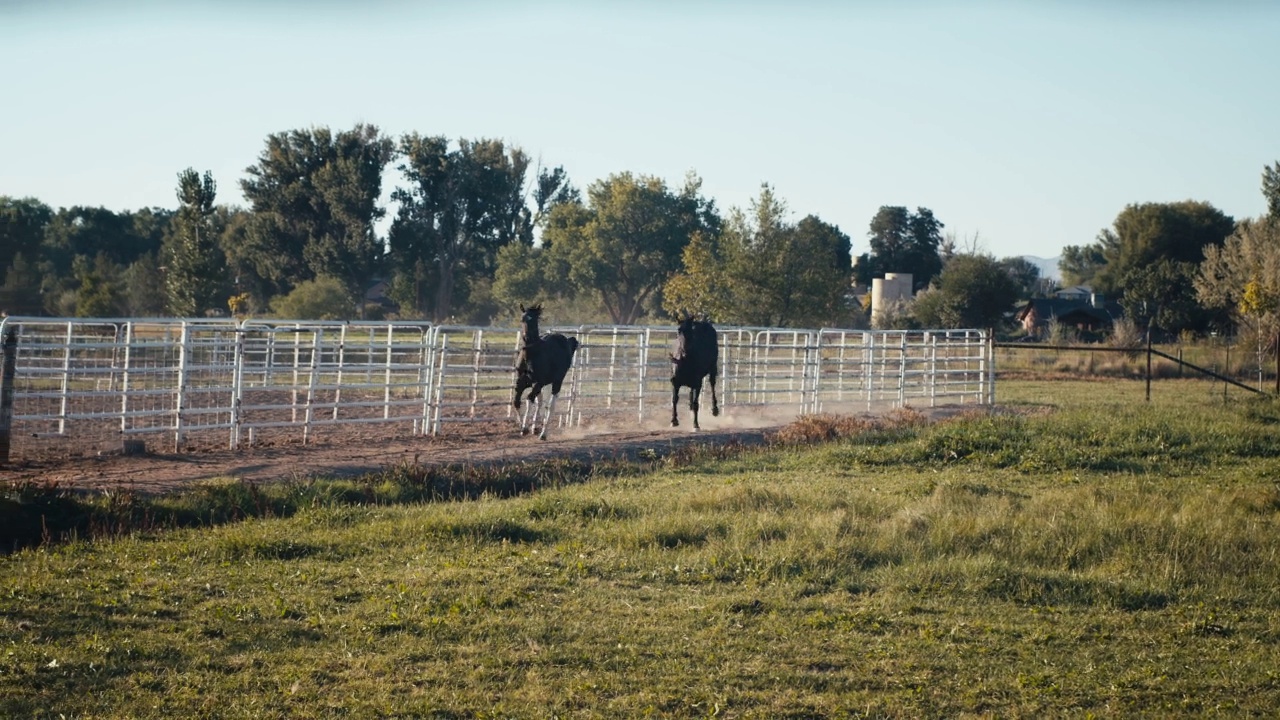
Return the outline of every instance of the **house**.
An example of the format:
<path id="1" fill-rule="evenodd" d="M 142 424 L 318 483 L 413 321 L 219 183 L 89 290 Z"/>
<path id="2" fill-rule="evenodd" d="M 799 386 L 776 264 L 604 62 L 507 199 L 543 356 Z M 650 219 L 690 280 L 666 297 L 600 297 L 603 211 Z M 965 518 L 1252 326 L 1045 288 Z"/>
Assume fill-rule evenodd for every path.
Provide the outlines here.
<path id="1" fill-rule="evenodd" d="M 366 291 L 364 297 L 364 303 L 368 306 L 375 306 L 384 312 L 399 312 L 399 305 L 387 295 L 390 289 L 389 283 L 385 280 L 376 280 Z"/>
<path id="2" fill-rule="evenodd" d="M 1053 298 L 1038 298 L 1027 301 L 1015 314 L 1015 319 L 1029 335 L 1044 335 L 1050 322 L 1055 319 L 1060 323 L 1084 333 L 1101 333 L 1109 330 L 1114 321 L 1124 316 L 1124 311 L 1118 302 L 1105 300 L 1101 295 L 1094 293 L 1087 286 L 1077 286 L 1058 291 Z"/>
<path id="3" fill-rule="evenodd" d="M 1054 294 L 1055 298 L 1066 300 L 1089 301 L 1093 298 L 1094 293 L 1091 287 L 1083 285 L 1078 285 L 1059 289 Z"/>

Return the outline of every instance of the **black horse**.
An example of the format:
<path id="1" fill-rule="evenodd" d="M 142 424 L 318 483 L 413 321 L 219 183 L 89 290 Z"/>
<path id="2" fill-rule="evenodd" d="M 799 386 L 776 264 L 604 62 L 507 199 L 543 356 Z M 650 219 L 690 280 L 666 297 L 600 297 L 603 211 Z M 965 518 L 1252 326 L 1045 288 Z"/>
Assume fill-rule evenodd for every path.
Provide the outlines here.
<path id="1" fill-rule="evenodd" d="M 537 429 L 537 417 L 541 404 L 540 392 L 545 385 L 551 385 L 551 398 L 544 417 L 539 438 L 546 440 L 547 427 L 564 379 L 572 364 L 574 354 L 579 345 L 578 340 L 556 333 L 539 336 L 538 321 L 543 307 L 539 304 L 526 308 L 521 304 L 521 331 L 522 343 L 516 362 L 516 380 L 512 404 L 518 413 L 521 408 L 521 396 L 525 389 L 531 388 L 525 412 L 521 414 L 520 425 L 522 436 Z"/>
<path id="2" fill-rule="evenodd" d="M 689 387 L 690 408 L 693 414 L 693 429 L 699 430 L 698 414 L 700 397 L 704 379 L 709 377 L 713 404 L 711 413 L 717 417 L 720 411 L 716 394 L 716 386 L 718 359 L 718 335 L 711 323 L 705 320 L 695 320 L 689 315 L 677 327 L 677 343 L 675 353 L 671 356 L 673 368 L 671 382 L 673 389 L 671 426 L 678 426 L 677 406 L 681 387 Z"/>

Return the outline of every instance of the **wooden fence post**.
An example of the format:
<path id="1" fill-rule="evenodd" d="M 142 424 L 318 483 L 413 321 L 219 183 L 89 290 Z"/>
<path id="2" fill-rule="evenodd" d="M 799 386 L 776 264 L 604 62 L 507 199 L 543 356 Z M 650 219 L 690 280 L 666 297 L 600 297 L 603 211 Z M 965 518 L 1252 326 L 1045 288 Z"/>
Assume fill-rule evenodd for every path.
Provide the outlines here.
<path id="1" fill-rule="evenodd" d="M 10 455 L 12 426 L 16 376 L 17 336 L 17 328 L 10 326 L 0 344 L 0 464 L 8 463 Z"/>
<path id="2" fill-rule="evenodd" d="M 1152 340 L 1150 326 L 1147 327 L 1146 349 L 1146 402 L 1150 402 L 1152 370 Z"/>

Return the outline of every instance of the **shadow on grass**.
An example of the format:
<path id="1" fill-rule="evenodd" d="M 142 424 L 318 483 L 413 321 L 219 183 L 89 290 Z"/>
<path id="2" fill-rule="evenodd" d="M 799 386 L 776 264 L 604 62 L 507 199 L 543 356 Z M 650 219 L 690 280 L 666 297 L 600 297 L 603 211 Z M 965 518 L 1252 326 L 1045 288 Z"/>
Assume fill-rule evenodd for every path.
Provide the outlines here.
<path id="1" fill-rule="evenodd" d="M 233 480 L 205 483 L 183 491 L 157 496 L 125 492 L 107 492 L 94 495 L 56 485 L 29 482 L 0 484 L 0 553 L 78 540 L 96 540 L 189 527 L 210 527 L 249 519 L 290 517 L 303 508 L 414 504 L 522 496 L 539 490 L 581 483 L 595 477 L 621 476 L 748 453 L 752 446 L 734 442 L 716 446 L 688 445 L 642 460 L 551 459 L 510 464 L 457 464 L 434 466 L 406 463 L 353 479 L 312 479 L 262 484 Z M 290 547 L 248 547 L 232 550 L 233 554 L 280 558 L 308 554 L 308 548 Z M 486 528 L 478 534 L 515 541 L 530 541 L 528 528 Z"/>

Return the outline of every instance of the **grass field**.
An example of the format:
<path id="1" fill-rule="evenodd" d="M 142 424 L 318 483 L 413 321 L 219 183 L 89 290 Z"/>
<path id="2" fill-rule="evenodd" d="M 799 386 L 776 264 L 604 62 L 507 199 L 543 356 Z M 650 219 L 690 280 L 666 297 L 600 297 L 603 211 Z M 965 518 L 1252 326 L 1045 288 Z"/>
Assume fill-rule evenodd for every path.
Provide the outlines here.
<path id="1" fill-rule="evenodd" d="M 275 516 L 23 550 L 0 558 L 0 717 L 462 717 L 1068 717 L 1274 716 L 1280 703 L 1280 403 L 1196 382 L 1160 381 L 1146 404 L 1141 381 L 1004 382 L 996 393 L 1005 413 L 967 415 L 932 426 L 908 411 L 876 423 L 848 418 L 805 418 L 769 448 L 691 453 L 635 467 L 525 468 L 521 477 L 552 474 L 526 493 L 510 484 L 511 470 L 473 475 L 469 488 L 501 483 L 464 501 L 423 501 L 422 474 L 403 467 L 377 477 L 279 490 L 307 502 L 275 505 Z M 199 499 L 168 499 L 170 505 L 244 496 L 242 487 L 203 488 Z"/>

